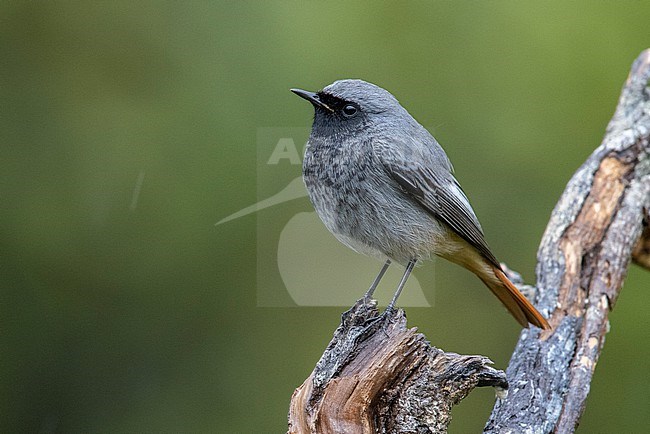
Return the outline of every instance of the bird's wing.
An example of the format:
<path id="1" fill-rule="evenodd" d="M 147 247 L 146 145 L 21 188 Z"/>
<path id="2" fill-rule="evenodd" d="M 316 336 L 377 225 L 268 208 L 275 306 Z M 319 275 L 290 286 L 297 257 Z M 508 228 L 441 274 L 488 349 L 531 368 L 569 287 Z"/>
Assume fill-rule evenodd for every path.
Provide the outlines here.
<path id="1" fill-rule="evenodd" d="M 427 212 L 447 225 L 457 234 L 472 245 L 492 264 L 500 268 L 499 262 L 491 252 L 485 240 L 480 224 L 473 211 L 466 196 L 448 168 L 437 162 L 434 154 L 429 147 L 402 144 L 397 146 L 380 142 L 373 146 L 374 153 L 383 166 L 387 173 L 401 188 L 406 194 L 416 200 Z"/>

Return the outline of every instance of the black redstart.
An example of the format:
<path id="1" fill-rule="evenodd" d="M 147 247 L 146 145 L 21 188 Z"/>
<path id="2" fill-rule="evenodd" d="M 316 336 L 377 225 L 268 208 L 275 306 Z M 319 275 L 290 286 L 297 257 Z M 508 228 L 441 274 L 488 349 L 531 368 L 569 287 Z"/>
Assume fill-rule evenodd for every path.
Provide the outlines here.
<path id="1" fill-rule="evenodd" d="M 303 164 L 303 178 L 313 205 L 324 224 L 339 241 L 358 252 L 379 258 L 386 262 L 365 296 L 370 297 L 392 261 L 402 264 L 406 269 L 389 307 L 393 307 L 416 262 L 427 259 L 433 254 L 460 265 L 477 275 L 505 306 L 522 326 L 527 327 L 529 323 L 544 329 L 550 328 L 547 321 L 508 279 L 486 243 L 481 227 L 466 196 L 454 176 L 451 163 L 436 139 L 410 115 L 388 91 L 362 80 L 339 80 L 316 93 L 295 89 L 291 91 L 312 103 L 316 110 Z"/>

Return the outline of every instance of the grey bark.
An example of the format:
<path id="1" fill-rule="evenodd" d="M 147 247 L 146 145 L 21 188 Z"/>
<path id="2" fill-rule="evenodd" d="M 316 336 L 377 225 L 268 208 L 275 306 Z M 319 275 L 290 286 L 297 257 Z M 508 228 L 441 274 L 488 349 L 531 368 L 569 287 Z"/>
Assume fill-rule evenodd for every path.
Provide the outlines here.
<path id="1" fill-rule="evenodd" d="M 604 140 L 571 179 L 553 212 L 538 251 L 536 305 L 549 320 L 554 330 L 548 334 L 537 329 L 523 330 L 507 370 L 507 375 L 511 388 L 507 398 L 497 402 L 485 429 L 484 433 L 570 433 L 574 431 L 583 412 L 592 376 L 609 327 L 608 314 L 615 305 L 632 256 L 640 265 L 647 256 L 648 214 L 650 207 L 650 91 L 648 87 L 650 76 L 650 50 L 646 50 L 637 59 L 623 88 L 617 109 L 607 128 Z"/>
<path id="2" fill-rule="evenodd" d="M 380 317 L 375 302 L 361 299 L 345 314 L 331 341 L 310 377 L 293 393 L 289 415 L 289 433 L 445 433 L 451 418 L 451 408 L 476 387 L 493 386 L 502 397 L 508 387 L 504 373 L 489 366 L 492 362 L 483 356 L 468 356 L 445 352 L 429 345 L 424 336 L 407 327 L 403 310 L 393 310 Z"/>

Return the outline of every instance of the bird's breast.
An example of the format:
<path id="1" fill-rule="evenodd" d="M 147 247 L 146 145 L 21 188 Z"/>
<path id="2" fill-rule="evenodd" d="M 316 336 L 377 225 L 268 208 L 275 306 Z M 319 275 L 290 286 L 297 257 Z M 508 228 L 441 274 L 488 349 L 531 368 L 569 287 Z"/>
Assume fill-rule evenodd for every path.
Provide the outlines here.
<path id="1" fill-rule="evenodd" d="M 372 153 L 363 150 L 340 146 L 313 146 L 310 142 L 308 146 L 303 165 L 303 178 L 311 200 L 316 210 L 331 232 L 346 230 L 351 226 L 359 224 L 365 214 L 375 208 L 380 185 L 386 176 L 374 163 Z"/>
<path id="2" fill-rule="evenodd" d="M 324 149 L 309 143 L 303 165 L 303 177 L 311 202 L 325 225 L 341 242 L 358 252 L 382 258 L 388 257 L 404 263 L 413 258 L 424 258 L 435 252 L 435 247 L 446 234 L 446 229 L 412 199 L 388 176 L 380 162 L 375 159 L 371 149 Z"/>

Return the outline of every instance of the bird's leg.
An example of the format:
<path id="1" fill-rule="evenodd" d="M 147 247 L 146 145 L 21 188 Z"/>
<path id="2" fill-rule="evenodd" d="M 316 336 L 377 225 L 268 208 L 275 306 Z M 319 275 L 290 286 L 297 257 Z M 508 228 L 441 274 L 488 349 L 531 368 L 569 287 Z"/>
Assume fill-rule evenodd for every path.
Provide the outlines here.
<path id="1" fill-rule="evenodd" d="M 391 263 L 391 259 L 388 259 L 385 263 L 376 277 L 370 287 L 367 291 L 364 296 L 364 300 L 369 300 L 372 296 L 380 281 L 389 267 Z"/>
<path id="2" fill-rule="evenodd" d="M 398 298 L 402 291 L 417 261 L 416 259 L 412 259 L 407 265 L 404 273 L 396 291 L 391 301 L 387 307 L 385 312 L 389 312 L 393 310 Z"/>

